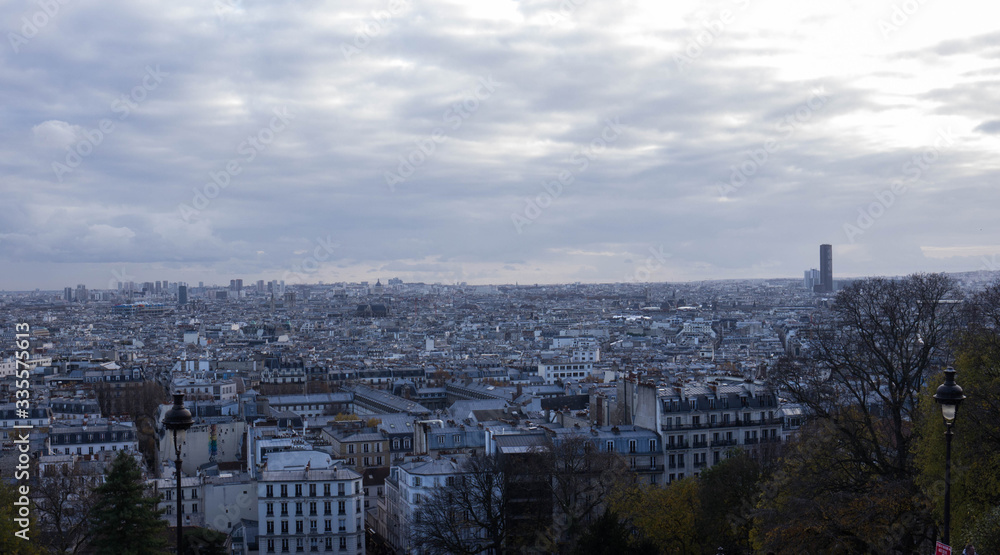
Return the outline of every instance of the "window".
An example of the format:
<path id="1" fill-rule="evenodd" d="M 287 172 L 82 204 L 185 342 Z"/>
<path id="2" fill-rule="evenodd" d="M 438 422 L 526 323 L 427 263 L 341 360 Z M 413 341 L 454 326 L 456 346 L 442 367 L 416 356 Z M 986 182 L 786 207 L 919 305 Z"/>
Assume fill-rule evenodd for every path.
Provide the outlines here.
<path id="1" fill-rule="evenodd" d="M 696 426 L 700 425 L 700 416 L 696 415 L 695 415 L 693 416 L 692 417 L 692 425 Z"/>
<path id="2" fill-rule="evenodd" d="M 297 520 L 295 524 L 295 530 L 297 534 L 301 534 L 303 531 L 303 521 L 301 520 Z"/>
<path id="3" fill-rule="evenodd" d="M 273 497 L 273 485 L 267 485 L 266 488 L 266 497 Z"/>
<path id="4" fill-rule="evenodd" d="M 288 521 L 283 520 L 282 522 L 281 520 L 281 533 L 284 534 L 288 534 L 289 530 Z"/>
<path id="5" fill-rule="evenodd" d="M 338 483 L 338 496 L 341 496 L 345 495 L 345 487 L 344 483 Z"/>
<path id="6" fill-rule="evenodd" d="M 316 502 L 310 502 L 309 506 L 310 510 L 310 516 L 316 516 L 317 514 L 317 506 Z"/>
<path id="7" fill-rule="evenodd" d="M 300 484 L 295 484 L 295 496 L 297 497 L 301 497 L 302 495 L 302 485 Z"/>
<path id="8" fill-rule="evenodd" d="M 636 441 L 634 440 L 629 440 L 629 453 L 635 453 L 636 451 Z"/>
<path id="9" fill-rule="evenodd" d="M 296 516 L 302 516 L 303 512 L 303 503 L 301 502 L 296 502 L 295 504 L 296 512 Z"/>
<path id="10" fill-rule="evenodd" d="M 297 538 L 296 541 L 296 552 L 300 552 L 304 551 L 304 542 L 302 538 Z"/>
<path id="11" fill-rule="evenodd" d="M 349 444 L 348 447 L 348 453 L 351 454 L 355 453 L 355 445 L 353 444 Z"/>
<path id="12" fill-rule="evenodd" d="M 287 538 L 283 539 L 282 540 L 282 552 L 288 552 L 289 550 L 289 542 Z"/>
<path id="13" fill-rule="evenodd" d="M 607 452 L 611 452 L 614 451 L 614 442 L 610 440 L 606 442 L 606 448 Z"/>
<path id="14" fill-rule="evenodd" d="M 192 505 L 192 513 L 197 513 L 198 511 L 198 505 L 199 504 L 195 503 L 193 504 Z"/>
<path id="15" fill-rule="evenodd" d="M 332 503 L 329 501 L 325 501 L 324 504 L 324 515 L 328 515 L 332 514 Z"/>
<path id="16" fill-rule="evenodd" d="M 370 457 L 364 457 L 363 462 L 363 466 L 368 467 L 366 466 L 370 466 Z"/>
<path id="17" fill-rule="evenodd" d="M 437 438 L 437 443 L 439 447 L 444 446 L 444 444 L 445 440 L 443 435 L 439 435 Z"/>
<path id="18" fill-rule="evenodd" d="M 266 526 L 267 534 L 272 535 L 274 534 L 274 522 L 272 521 L 267 521 Z"/>
<path id="19" fill-rule="evenodd" d="M 408 438 L 404 438 L 403 445 L 404 449 L 409 449 L 411 446 L 411 440 Z"/>
<path id="20" fill-rule="evenodd" d="M 376 466 L 382 466 L 383 462 L 383 457 L 379 456 L 377 457 L 376 458 Z"/>
<path id="21" fill-rule="evenodd" d="M 332 550 L 332 538 L 328 537 L 326 538 L 325 539 L 325 543 L 324 548 L 327 552 Z"/>
<path id="22" fill-rule="evenodd" d="M 369 445 L 368 443 L 364 443 L 363 446 L 363 453 L 368 453 L 369 451 Z"/>
<path id="23" fill-rule="evenodd" d="M 345 537 L 340 537 L 339 540 L 339 549 L 342 550 L 346 550 L 347 546 Z"/>
<path id="24" fill-rule="evenodd" d="M 392 444 L 392 450 L 398 450 L 400 446 L 400 443 L 398 437 L 397 439 L 393 439 Z"/>
<path id="25" fill-rule="evenodd" d="M 281 493 L 281 497 L 288 497 L 288 487 L 285 483 L 280 486 Z"/>
<path id="26" fill-rule="evenodd" d="M 317 531 L 317 521 L 315 520 L 311 520 L 310 523 L 310 533 L 316 533 Z"/>
<path id="27" fill-rule="evenodd" d="M 267 542 L 267 552 L 274 552 L 274 540 L 272 539 L 268 539 Z"/>
<path id="28" fill-rule="evenodd" d="M 422 483 L 422 481 L 420 476 L 417 476 L 413 477 L 413 486 L 416 487 L 421 487 Z"/>
<path id="29" fill-rule="evenodd" d="M 341 532 L 345 532 L 346 530 L 346 519 L 342 518 L 338 519 L 338 531 Z"/>
<path id="30" fill-rule="evenodd" d="M 461 441 L 460 435 L 458 434 L 454 434 L 453 437 L 453 442 L 455 446 L 456 446 L 460 445 Z"/>
<path id="31" fill-rule="evenodd" d="M 282 502 L 281 505 L 281 516 L 288 516 L 288 503 L 286 502 Z"/>
<path id="32" fill-rule="evenodd" d="M 327 532 L 332 532 L 332 520 L 328 519 L 327 518 L 324 522 L 324 531 Z"/>
<path id="33" fill-rule="evenodd" d="M 327 497 L 331 496 L 331 487 L 329 483 L 325 483 L 323 486 L 323 495 Z"/>
<path id="34" fill-rule="evenodd" d="M 317 493 L 317 491 L 316 484 L 309 484 L 309 496 L 311 497 L 315 497 Z"/>
<path id="35" fill-rule="evenodd" d="M 338 514 L 342 515 L 347 513 L 346 512 L 346 502 L 344 501 L 339 501 L 338 504 Z"/>

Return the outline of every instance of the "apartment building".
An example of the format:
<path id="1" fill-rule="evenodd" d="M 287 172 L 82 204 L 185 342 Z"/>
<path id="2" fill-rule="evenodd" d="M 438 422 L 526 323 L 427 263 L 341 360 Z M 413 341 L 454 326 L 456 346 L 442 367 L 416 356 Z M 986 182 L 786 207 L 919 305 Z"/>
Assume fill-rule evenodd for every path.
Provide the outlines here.
<path id="1" fill-rule="evenodd" d="M 665 481 L 671 481 L 697 474 L 727 457 L 728 450 L 741 448 L 755 455 L 768 455 L 777 445 L 793 436 L 801 423 L 801 408 L 779 404 L 777 393 L 758 382 L 723 380 L 660 386 L 625 378 L 619 382 L 618 400 L 624 403 L 624 422 L 656 430 L 660 433 L 665 457 Z"/>
<path id="2" fill-rule="evenodd" d="M 346 555 L 360 555 L 365 553 L 365 536 L 363 506 L 362 475 L 332 460 L 328 454 L 315 451 L 290 451 L 270 453 L 258 480 L 258 545 L 260 554 L 281 553 L 334 553 Z"/>

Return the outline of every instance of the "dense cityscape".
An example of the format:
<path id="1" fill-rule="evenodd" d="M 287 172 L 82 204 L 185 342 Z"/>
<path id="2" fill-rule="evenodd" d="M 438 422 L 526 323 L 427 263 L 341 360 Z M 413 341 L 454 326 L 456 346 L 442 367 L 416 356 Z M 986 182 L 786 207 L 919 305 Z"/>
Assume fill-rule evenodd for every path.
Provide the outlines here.
<path id="1" fill-rule="evenodd" d="M 1000 33 L 982 2 L 735 0 L 309 0 L 10 1 L 0 8 L 0 389 L 0 555 L 655 555 L 1000 555 L 1000 250 L 994 210 L 1000 203 Z"/>
<path id="2" fill-rule="evenodd" d="M 837 335 L 851 325 L 832 317 L 881 278 L 833 281 L 831 247 L 820 248 L 820 270 L 807 270 L 803 279 L 707 281 L 701 282 L 483 286 L 386 282 L 289 285 L 279 281 L 196 286 L 168 281 L 118 282 L 116 288 L 4 293 L 0 299 L 0 338 L 6 348 L 0 372 L 5 403 L 0 409 L 2 475 L 30 485 L 32 539 L 54 552 L 92 553 L 96 488 L 123 454 L 134 460 L 164 538 L 173 538 L 179 510 L 189 549 L 244 555 L 293 552 L 377 553 L 604 552 L 583 539 L 591 534 L 607 540 L 606 515 L 620 515 L 631 528 L 622 538 L 633 552 L 716 553 L 792 552 L 796 543 L 780 535 L 770 540 L 763 484 L 776 479 L 817 432 L 798 432 L 852 405 L 851 389 L 837 391 L 833 405 L 816 403 L 809 388 L 810 365 L 828 370 L 822 382 L 832 383 L 830 349 L 847 344 Z M 904 407 L 908 434 L 915 395 L 951 361 L 937 320 L 901 307 L 880 307 L 899 311 L 920 327 L 896 332 L 905 350 L 935 344 L 917 363 L 903 356 L 914 381 L 901 406 L 888 381 L 876 381 L 861 405 L 875 423 L 891 420 L 889 413 Z M 946 303 L 989 289 L 990 271 L 955 275 L 910 276 L 882 283 L 910 288 L 906 302 L 925 299 L 934 277 L 947 281 L 935 302 Z M 933 530 L 889 523 L 877 552 L 922 547 L 934 537 Z M 182 404 L 193 418 L 177 451 L 169 419 Z M 700 476 L 722 481 L 714 501 L 683 490 Z M 478 471 L 501 501 L 470 490 Z M 717 500 L 723 525 L 700 522 Z M 688 513 L 697 526 L 672 513 Z M 655 496 L 637 506 L 633 497 Z"/>

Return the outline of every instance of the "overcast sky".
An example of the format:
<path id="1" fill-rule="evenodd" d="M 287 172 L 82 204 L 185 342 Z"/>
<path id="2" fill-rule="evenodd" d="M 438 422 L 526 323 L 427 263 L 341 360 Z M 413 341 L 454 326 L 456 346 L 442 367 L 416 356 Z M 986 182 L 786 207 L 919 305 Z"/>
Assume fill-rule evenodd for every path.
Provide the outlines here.
<path id="1" fill-rule="evenodd" d="M 818 263 L 818 244 L 832 243 L 835 275 L 903 274 L 918 271 L 1000 269 L 997 209 L 1000 204 L 1000 32 L 981 2 L 728 0 L 720 2 L 552 0 L 285 2 L 244 0 L 145 2 L 22 0 L 2 3 L 0 63 L 0 289 L 106 287 L 117 279 L 227 283 L 230 278 L 323 282 L 401 278 L 405 281 L 491 283 L 661 281 L 798 276 Z"/>

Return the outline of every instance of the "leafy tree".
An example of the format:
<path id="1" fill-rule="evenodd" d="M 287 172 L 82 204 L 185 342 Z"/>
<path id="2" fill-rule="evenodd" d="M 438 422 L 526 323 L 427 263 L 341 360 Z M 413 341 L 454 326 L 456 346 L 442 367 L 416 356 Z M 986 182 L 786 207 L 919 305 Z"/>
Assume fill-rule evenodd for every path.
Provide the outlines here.
<path id="1" fill-rule="evenodd" d="M 29 523 L 26 540 L 16 535 L 23 528 L 14 520 L 20 518 L 19 507 L 14 505 L 21 496 L 16 485 L 9 485 L 4 481 L 0 480 L 0 553 L 7 554 L 30 555 L 40 555 L 45 552 L 38 546 L 39 538 L 39 530 L 33 516 L 35 509 L 33 505 L 29 504 Z"/>
<path id="2" fill-rule="evenodd" d="M 185 529 L 184 534 L 185 555 L 225 555 L 228 553 L 225 547 L 225 544 L 228 537 L 226 534 L 206 528 Z"/>
<path id="3" fill-rule="evenodd" d="M 625 522 L 633 528 L 639 536 L 648 540 L 662 553 L 685 554 L 699 554 L 702 548 L 702 539 L 697 526 L 697 515 L 700 510 L 699 480 L 695 477 L 689 477 L 663 486 L 642 486 L 634 485 L 614 493 L 610 501 L 610 509 L 621 515 Z"/>
<path id="4" fill-rule="evenodd" d="M 574 552 L 575 555 L 620 555 L 624 554 L 637 555 L 656 555 L 660 552 L 650 540 L 636 536 L 631 528 L 625 525 L 614 511 L 608 510 L 586 528 L 580 539 Z"/>
<path id="5" fill-rule="evenodd" d="M 767 471 L 757 459 L 741 448 L 730 452 L 728 457 L 699 474 L 701 510 L 698 526 L 703 536 L 709 540 L 709 552 L 714 554 L 717 547 L 722 547 L 727 554 L 752 553 L 753 549 L 750 539 L 754 511 L 760 491 L 760 483 Z"/>
<path id="6" fill-rule="evenodd" d="M 1000 543 L 1000 534 L 995 526 L 1000 505 L 1000 376 L 1000 282 L 995 282 L 969 299 L 966 309 L 966 328 L 956 342 L 956 380 L 963 388 L 967 397 L 960 407 L 954 426 L 953 445 L 951 533 L 954 542 L 972 540 L 983 553 L 988 545 Z M 920 471 L 918 482 L 923 490 L 934 502 L 936 520 L 943 522 L 945 427 L 939 405 L 932 399 L 937 386 L 943 382 L 943 375 L 939 374 L 929 381 L 922 394 L 917 422 L 921 435 L 914 449 Z"/>
<path id="7" fill-rule="evenodd" d="M 952 279 L 942 274 L 915 274 L 902 279 L 870 278 L 853 283 L 837 295 L 828 321 L 815 328 L 810 356 L 805 361 L 783 361 L 772 375 L 775 386 L 809 409 L 815 424 L 800 430 L 800 441 L 785 455 L 780 469 L 766 485 L 754 531 L 756 545 L 777 551 L 869 552 L 892 549 L 910 551 L 932 542 L 935 530 L 929 518 L 929 505 L 914 481 L 917 471 L 913 453 L 916 437 L 913 423 L 918 414 L 920 389 L 931 369 L 950 360 L 953 335 L 962 319 L 959 301 L 963 298 Z"/>
<path id="8" fill-rule="evenodd" d="M 828 431 L 840 435 L 845 442 L 845 455 L 859 463 L 857 481 L 864 482 L 870 473 L 895 479 L 906 479 L 913 475 L 911 444 L 913 437 L 911 425 L 921 385 L 935 362 L 946 360 L 949 337 L 961 318 L 957 302 L 961 295 L 952 279 L 943 274 L 915 274 L 901 279 L 871 278 L 855 282 L 838 293 L 831 311 L 833 317 L 816 331 L 811 358 L 803 365 L 780 364 L 773 378 L 779 388 L 790 393 L 795 401 L 806 405 L 814 416 L 830 423 Z"/>
<path id="9" fill-rule="evenodd" d="M 760 501 L 755 512 L 750 537 L 756 550 L 780 553 L 842 554 L 890 552 L 894 549 L 907 553 L 933 541 L 934 531 L 925 499 L 915 491 L 912 480 L 895 480 L 863 470 L 868 461 L 852 460 L 849 455 L 853 447 L 829 420 L 817 420 L 802 429 L 798 440 L 789 445 L 779 467 L 770 479 L 762 483 Z"/>
<path id="10" fill-rule="evenodd" d="M 162 513 L 156 507 L 159 499 L 146 495 L 140 467 L 128 453 L 122 451 L 110 465 L 104 483 L 95 490 L 97 498 L 91 515 L 92 537 L 91 545 L 98 555 L 136 555 L 159 554 L 164 552 L 166 522 L 159 518 Z"/>

